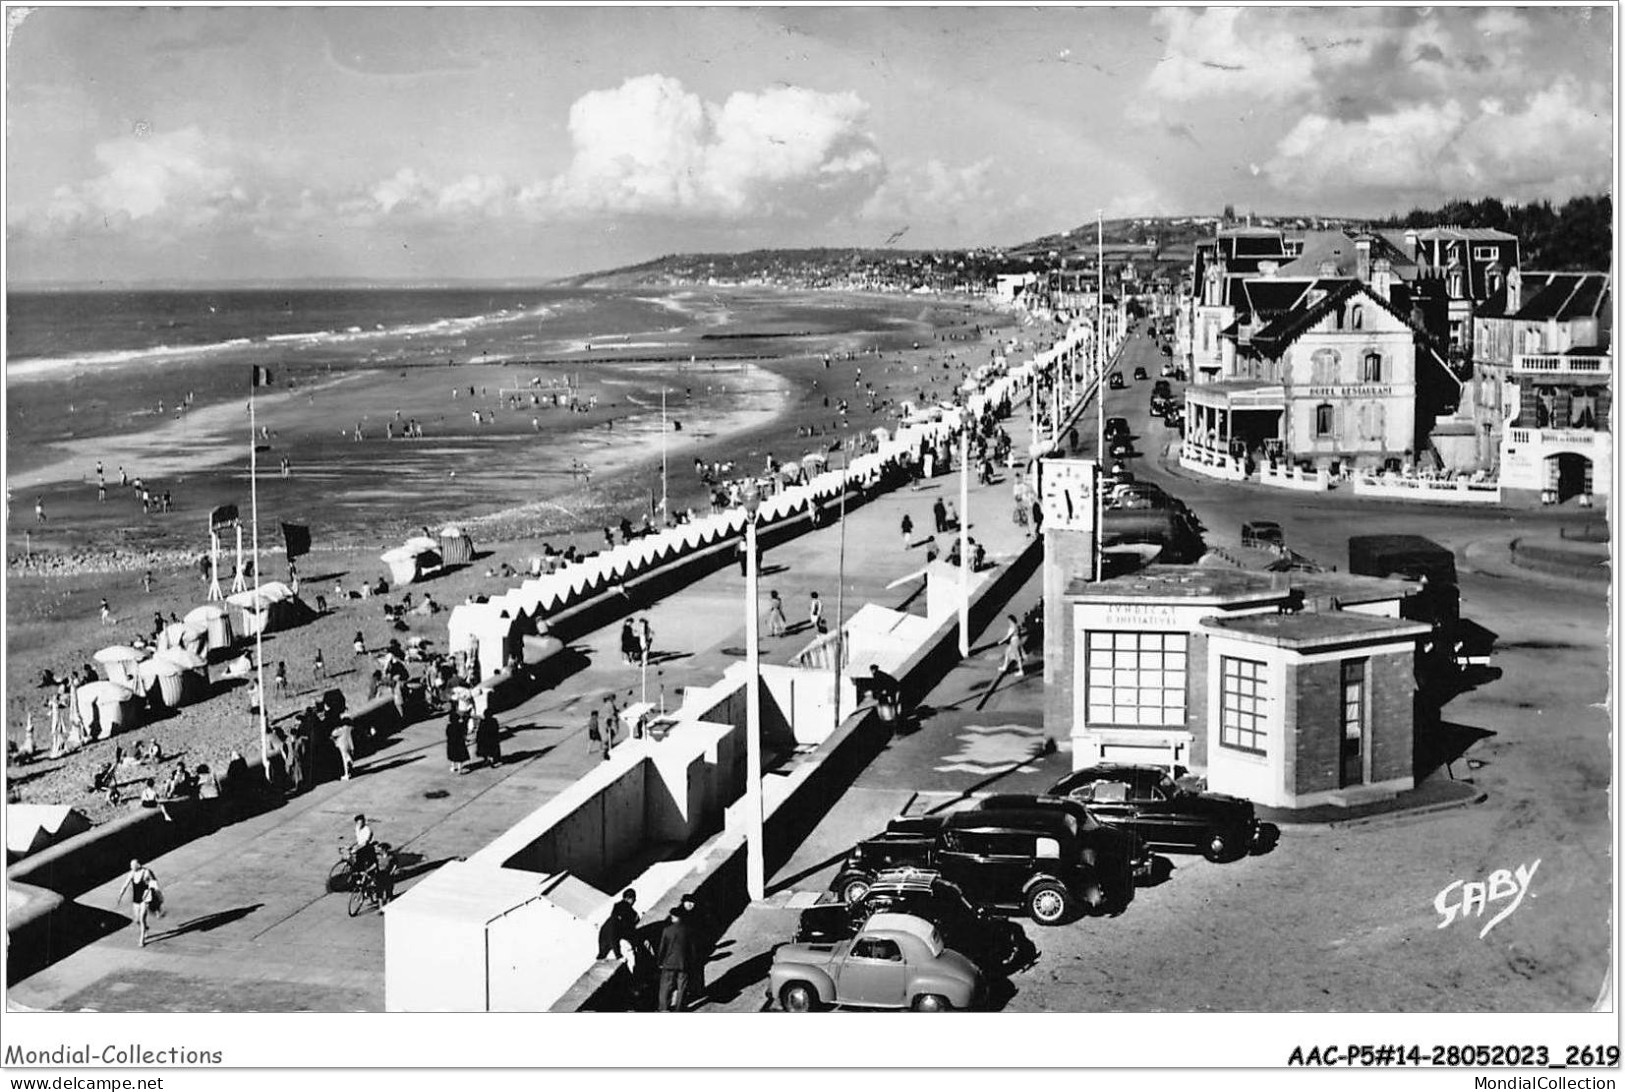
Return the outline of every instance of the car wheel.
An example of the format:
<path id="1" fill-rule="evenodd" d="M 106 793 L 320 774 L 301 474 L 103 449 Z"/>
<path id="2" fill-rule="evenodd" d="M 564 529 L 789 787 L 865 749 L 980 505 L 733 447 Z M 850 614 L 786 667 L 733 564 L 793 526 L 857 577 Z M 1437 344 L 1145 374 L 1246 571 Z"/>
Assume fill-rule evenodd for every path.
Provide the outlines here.
<path id="1" fill-rule="evenodd" d="M 781 1007 L 787 1012 L 816 1012 L 821 1006 L 817 992 L 810 984 L 803 982 L 793 982 L 788 984 L 781 990 L 780 997 Z"/>
<path id="2" fill-rule="evenodd" d="M 1209 830 L 1204 837 L 1203 854 L 1209 860 L 1215 862 L 1222 862 L 1232 855 L 1229 841 L 1222 832 L 1215 830 Z"/>
<path id="3" fill-rule="evenodd" d="M 839 889 L 842 901 L 850 905 L 863 898 L 870 888 L 870 880 L 866 877 L 854 877 L 844 882 Z"/>
<path id="4" fill-rule="evenodd" d="M 922 994 L 915 998 L 913 1005 L 914 1012 L 946 1012 L 953 1011 L 953 1006 L 944 996 L 933 994 Z"/>
<path id="5" fill-rule="evenodd" d="M 1064 886 L 1056 881 L 1043 881 L 1036 885 L 1029 891 L 1027 901 L 1029 914 L 1035 922 L 1047 926 L 1059 924 L 1068 918 L 1071 909 L 1069 896 Z"/>

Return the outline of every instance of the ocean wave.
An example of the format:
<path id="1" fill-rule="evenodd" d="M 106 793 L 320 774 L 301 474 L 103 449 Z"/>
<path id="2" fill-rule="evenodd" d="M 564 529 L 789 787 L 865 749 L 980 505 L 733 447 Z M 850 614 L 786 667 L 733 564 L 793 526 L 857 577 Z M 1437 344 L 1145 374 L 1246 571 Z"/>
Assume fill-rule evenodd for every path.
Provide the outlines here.
<path id="1" fill-rule="evenodd" d="M 385 326 L 377 323 L 369 330 L 355 324 L 342 330 L 320 330 L 278 334 L 255 338 L 242 337 L 190 345 L 161 345 L 119 350 L 107 350 L 50 357 L 36 357 L 5 361 L 5 379 L 15 382 L 48 380 L 72 371 L 101 370 L 156 362 L 206 358 L 264 345 L 315 347 L 415 338 L 465 335 L 496 324 L 524 321 L 544 321 L 557 313 L 555 306 L 541 305 L 532 308 Z"/>

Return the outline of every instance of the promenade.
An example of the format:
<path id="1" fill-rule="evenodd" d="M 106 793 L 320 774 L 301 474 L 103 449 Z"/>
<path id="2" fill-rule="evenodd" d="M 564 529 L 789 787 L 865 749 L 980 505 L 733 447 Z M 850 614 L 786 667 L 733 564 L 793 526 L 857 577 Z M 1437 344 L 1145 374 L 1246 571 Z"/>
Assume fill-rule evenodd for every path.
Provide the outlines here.
<path id="1" fill-rule="evenodd" d="M 480 848 L 602 761 L 586 735 L 586 715 L 614 691 L 623 705 L 641 689 L 640 670 L 621 661 L 618 619 L 572 644 L 581 667 L 502 715 L 504 765 L 455 776 L 446 766 L 442 718 L 415 723 L 360 763 L 353 781 L 326 783 L 270 812 L 228 827 L 149 862 L 164 885 L 169 910 L 141 949 L 126 915 L 114 917 L 118 880 L 94 888 L 76 901 L 105 917 L 106 935 L 12 988 L 11 1003 L 39 1009 L 113 1011 L 382 1011 L 384 997 L 383 916 L 347 917 L 344 896 L 326 893 L 324 881 L 357 812 L 368 815 L 379 837 L 399 848 L 404 890 L 436 867 Z M 958 477 L 946 475 L 886 494 L 852 510 L 846 519 L 844 571 L 838 522 L 800 536 L 766 551 L 761 585 L 763 615 L 769 590 L 779 591 L 792 628 L 782 639 L 763 635 L 764 663 L 784 663 L 813 638 L 806 620 L 810 592 L 818 591 L 831 623 L 840 598 L 848 618 L 866 601 L 902 608 L 921 588 L 918 581 L 887 585 L 923 567 L 933 500 L 940 496 L 958 506 Z M 711 684 L 744 655 L 743 577 L 731 565 L 636 613 L 653 627 L 655 655 L 647 673 L 650 700 L 678 704 L 682 687 Z M 970 487 L 969 530 L 995 564 L 1015 556 L 1028 538 L 1012 521 L 1011 482 L 1006 472 L 991 485 Z M 916 545 L 905 550 L 899 528 L 905 512 L 913 520 Z M 1020 449 L 1028 431 L 1020 412 L 1006 424 Z"/>

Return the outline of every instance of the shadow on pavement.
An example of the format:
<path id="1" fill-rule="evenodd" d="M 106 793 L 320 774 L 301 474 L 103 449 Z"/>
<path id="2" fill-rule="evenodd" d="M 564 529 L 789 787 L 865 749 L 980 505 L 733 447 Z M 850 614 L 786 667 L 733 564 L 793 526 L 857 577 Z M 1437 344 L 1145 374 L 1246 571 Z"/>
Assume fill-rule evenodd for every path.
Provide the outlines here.
<path id="1" fill-rule="evenodd" d="M 792 888 L 800 881 L 822 870 L 845 860 L 850 851 L 850 847 L 833 855 L 775 883 L 767 889 L 767 894 L 772 894 Z"/>
<path id="2" fill-rule="evenodd" d="M 170 939 L 195 932 L 206 932 L 245 918 L 262 907 L 263 903 L 254 904 L 215 912 L 188 920 L 173 928 L 149 934 L 149 941 L 157 939 Z"/>
<path id="3" fill-rule="evenodd" d="M 747 989 L 765 989 L 764 982 L 772 965 L 773 955 L 770 950 L 750 957 L 736 964 L 713 982 L 708 983 L 703 992 L 703 1001 L 722 1004 L 735 1000 Z"/>

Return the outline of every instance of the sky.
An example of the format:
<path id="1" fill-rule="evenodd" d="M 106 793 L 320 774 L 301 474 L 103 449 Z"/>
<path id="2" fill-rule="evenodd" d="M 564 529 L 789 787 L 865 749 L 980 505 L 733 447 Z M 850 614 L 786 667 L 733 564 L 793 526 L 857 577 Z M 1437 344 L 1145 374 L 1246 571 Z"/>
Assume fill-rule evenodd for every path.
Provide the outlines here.
<path id="1" fill-rule="evenodd" d="M 1487 195 L 1518 202 L 1604 192 L 1612 187 L 1614 10 L 1606 7 L 1000 7 L 8 8 L 6 61 L 7 283 L 541 280 L 686 252 L 822 245 L 933 248 L 1010 245 L 1107 216 L 1214 215 L 1226 205 L 1267 214 L 1379 215 Z"/>

